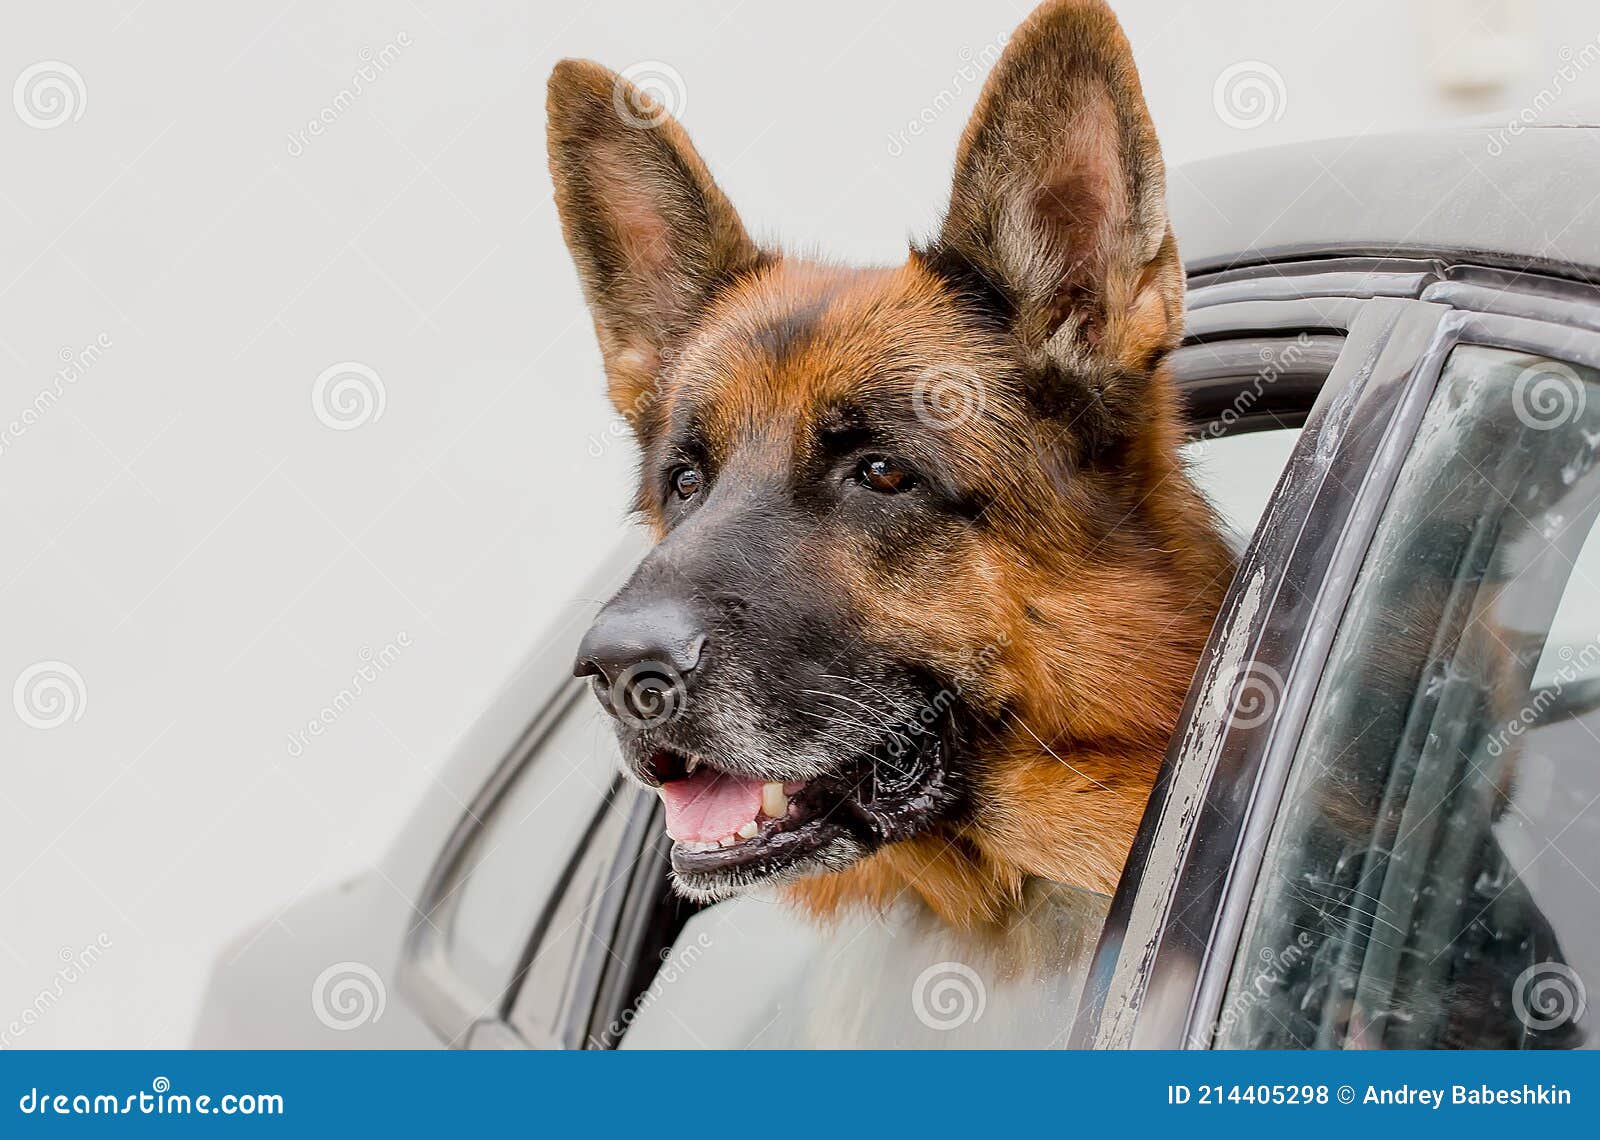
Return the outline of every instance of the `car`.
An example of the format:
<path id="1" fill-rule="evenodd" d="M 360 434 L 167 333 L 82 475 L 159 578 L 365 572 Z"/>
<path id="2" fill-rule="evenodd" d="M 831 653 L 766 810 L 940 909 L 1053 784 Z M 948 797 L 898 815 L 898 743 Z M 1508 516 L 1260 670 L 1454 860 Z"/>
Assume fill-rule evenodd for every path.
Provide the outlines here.
<path id="1" fill-rule="evenodd" d="M 1583 985 L 1600 971 L 1600 448 L 1600 119 L 1582 116 L 1518 130 L 1470 125 L 1270 148 L 1174 169 L 1169 203 L 1188 275 L 1187 336 L 1171 363 L 1188 405 L 1191 465 L 1237 542 L 1239 563 L 1114 897 L 1085 896 L 1059 935 L 1060 976 L 1045 991 L 1021 989 L 1002 964 L 969 960 L 895 907 L 832 931 L 814 927 L 758 895 L 699 908 L 672 895 L 658 799 L 617 776 L 613 736 L 571 662 L 594 605 L 572 606 L 485 711 L 380 865 L 331 891 L 295 902 L 225 949 L 210 981 L 195 1039 L 197 1046 L 555 1048 L 835 1045 L 1061 1045 L 1075 1047 L 1580 1047 L 1600 1037 Z M 584 598 L 608 597 L 645 550 L 638 537 L 602 561 Z M 829 994 L 811 1001 L 795 979 L 827 976 Z"/>

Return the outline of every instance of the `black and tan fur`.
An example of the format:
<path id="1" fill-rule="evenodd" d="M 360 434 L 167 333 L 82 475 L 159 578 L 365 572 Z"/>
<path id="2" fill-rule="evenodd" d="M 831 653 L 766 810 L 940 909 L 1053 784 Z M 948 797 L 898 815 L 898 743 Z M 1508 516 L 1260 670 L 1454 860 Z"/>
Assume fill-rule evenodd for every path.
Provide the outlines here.
<path id="1" fill-rule="evenodd" d="M 870 725 L 897 722 L 930 693 L 948 693 L 949 774 L 927 815 L 880 845 L 844 842 L 824 860 L 780 880 L 797 902 L 820 917 L 916 891 L 938 915 L 963 928 L 1002 923 L 1032 876 L 1109 892 L 1115 883 L 1233 565 L 1207 506 L 1183 473 L 1179 403 L 1163 363 L 1181 338 L 1183 272 L 1165 213 L 1163 164 L 1128 45 L 1109 9 L 1095 0 L 1051 0 L 1028 17 L 993 70 L 960 143 L 947 216 L 938 234 L 894 267 L 851 269 L 757 246 L 675 120 L 644 128 L 617 112 L 618 92 L 636 108 L 651 101 L 597 63 L 563 61 L 549 80 L 549 150 L 560 216 L 594 319 L 612 401 L 636 432 L 643 459 L 637 510 L 662 543 L 623 594 L 675 590 L 707 620 L 713 664 L 673 735 L 623 741 L 634 772 L 652 743 L 693 750 L 732 770 L 802 779 L 871 746 Z M 888 496 L 861 491 L 839 476 L 863 447 L 891 453 L 918 475 L 916 491 Z M 971 415 L 918 416 L 928 385 L 967 384 Z M 683 503 L 667 479 L 684 462 L 703 474 L 703 491 Z"/>

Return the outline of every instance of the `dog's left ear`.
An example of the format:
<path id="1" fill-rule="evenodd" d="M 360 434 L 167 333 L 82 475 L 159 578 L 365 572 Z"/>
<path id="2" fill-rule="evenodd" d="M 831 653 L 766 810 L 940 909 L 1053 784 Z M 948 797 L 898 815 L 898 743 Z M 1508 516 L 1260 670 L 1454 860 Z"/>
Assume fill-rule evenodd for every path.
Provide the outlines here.
<path id="1" fill-rule="evenodd" d="M 921 255 L 925 263 L 1001 312 L 1040 379 L 1041 399 L 1074 421 L 1074 432 L 1099 447 L 1135 434 L 1153 369 L 1181 337 L 1184 278 L 1166 215 L 1164 166 L 1128 43 L 1110 9 L 1098 0 L 1052 0 L 1036 10 L 1013 36 L 988 79 L 959 145 L 951 202 L 940 236 Z"/>

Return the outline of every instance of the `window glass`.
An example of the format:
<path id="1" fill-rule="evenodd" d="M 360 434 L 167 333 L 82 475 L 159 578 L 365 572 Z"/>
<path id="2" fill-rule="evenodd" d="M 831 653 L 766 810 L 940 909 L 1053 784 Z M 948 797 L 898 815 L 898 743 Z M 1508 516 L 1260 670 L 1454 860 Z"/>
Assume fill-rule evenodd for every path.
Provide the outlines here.
<path id="1" fill-rule="evenodd" d="M 459 896 L 448 930 L 448 953 L 453 969 L 489 999 L 497 996 L 509 981 L 550 894 L 609 789 L 618 760 L 614 735 L 595 702 L 581 693 L 541 741 L 490 812 L 462 861 L 466 869 L 453 889 Z"/>
<path id="2" fill-rule="evenodd" d="M 1065 1046 L 1109 900 L 1103 896 L 1034 879 L 1026 889 L 1023 911 L 1012 937 L 983 941 L 954 934 L 907 892 L 882 914 L 852 914 L 824 928 L 767 895 L 744 896 L 713 905 L 688 920 L 650 985 L 623 1017 L 622 1048 L 1057 1048 Z"/>
<path id="3" fill-rule="evenodd" d="M 1242 551 L 1255 530 L 1299 436 L 1300 428 L 1283 428 L 1193 440 L 1181 449 L 1191 478 L 1210 501 L 1235 552 Z"/>
<path id="4" fill-rule="evenodd" d="M 1571 1048 L 1596 1045 L 1597 1024 L 1585 986 L 1600 978 L 1600 569 L 1600 542 L 1591 537 L 1600 500 L 1600 377 L 1592 371 L 1504 350 L 1462 346 L 1449 360 L 1367 554 L 1299 744 L 1217 1028 L 1223 1046 Z"/>
<path id="5" fill-rule="evenodd" d="M 588 1036 L 589 1018 L 587 984 L 594 982 L 594 973 L 580 968 L 586 957 L 596 962 L 613 952 L 618 888 L 624 886 L 638 858 L 625 844 L 630 811 L 639 800 L 617 777 L 617 787 L 603 807 L 540 933 L 509 1020 L 529 1040 L 535 1042 L 557 1041 L 564 1047 L 580 1047 Z"/>

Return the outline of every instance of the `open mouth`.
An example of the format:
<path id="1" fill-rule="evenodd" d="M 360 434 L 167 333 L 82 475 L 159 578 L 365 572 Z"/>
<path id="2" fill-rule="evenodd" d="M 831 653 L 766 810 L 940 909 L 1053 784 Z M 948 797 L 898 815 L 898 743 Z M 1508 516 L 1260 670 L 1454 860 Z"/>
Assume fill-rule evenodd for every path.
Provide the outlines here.
<path id="1" fill-rule="evenodd" d="M 664 806 L 668 833 L 675 842 L 670 861 L 681 887 L 694 896 L 717 897 L 760 880 L 787 879 L 852 862 L 874 847 L 922 831 L 953 799 L 945 763 L 945 742 L 940 735 L 925 732 L 910 738 L 898 735 L 837 773 L 806 780 L 768 779 L 727 771 L 701 759 L 658 749 L 651 761 L 662 781 L 658 791 Z"/>

